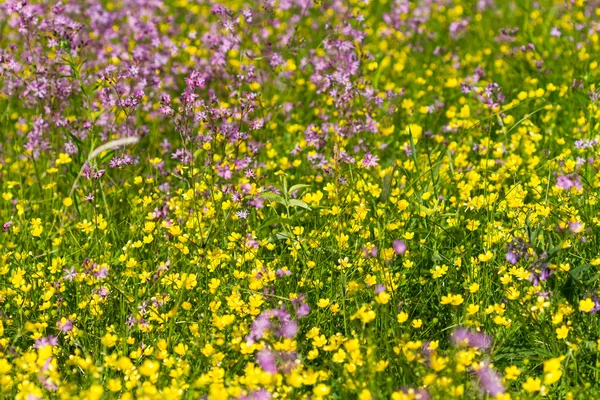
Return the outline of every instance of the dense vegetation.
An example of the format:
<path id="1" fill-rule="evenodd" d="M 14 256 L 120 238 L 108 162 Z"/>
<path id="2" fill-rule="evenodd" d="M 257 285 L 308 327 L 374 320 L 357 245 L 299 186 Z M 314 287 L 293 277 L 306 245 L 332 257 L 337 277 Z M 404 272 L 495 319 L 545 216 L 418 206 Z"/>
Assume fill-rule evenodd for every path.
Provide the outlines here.
<path id="1" fill-rule="evenodd" d="M 67 398 L 349 399 L 596 398 L 600 395 L 599 248 L 599 108 L 600 2 L 577 0 L 323 0 L 172 0 L 3 1 L 0 5 L 0 297 L 0 397 L 31 400 Z"/>

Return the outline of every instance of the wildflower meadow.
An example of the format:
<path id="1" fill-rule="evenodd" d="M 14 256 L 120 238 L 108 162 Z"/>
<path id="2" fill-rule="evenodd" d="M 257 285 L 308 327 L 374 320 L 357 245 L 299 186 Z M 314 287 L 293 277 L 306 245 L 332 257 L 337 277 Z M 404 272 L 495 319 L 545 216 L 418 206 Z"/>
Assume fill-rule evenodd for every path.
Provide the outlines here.
<path id="1" fill-rule="evenodd" d="M 440 399 L 600 399 L 600 0 L 0 0 L 0 390 L 0 399 L 227 399 L 250 400 L 289 399 L 427 400 Z"/>

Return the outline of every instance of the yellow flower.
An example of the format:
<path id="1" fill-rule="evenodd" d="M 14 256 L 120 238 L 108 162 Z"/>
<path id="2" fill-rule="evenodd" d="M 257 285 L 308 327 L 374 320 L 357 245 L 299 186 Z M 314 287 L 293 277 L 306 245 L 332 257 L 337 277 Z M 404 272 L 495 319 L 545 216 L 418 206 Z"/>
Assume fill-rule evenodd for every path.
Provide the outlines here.
<path id="1" fill-rule="evenodd" d="M 125 356 L 121 356 L 123 357 L 119 358 L 117 365 L 120 370 L 125 371 L 126 371 L 132 368 L 133 366 L 133 364 L 129 358 Z"/>
<path id="2" fill-rule="evenodd" d="M 473 304 L 469 304 L 469 305 L 467 308 L 467 313 L 468 315 L 472 315 L 478 312 L 480 307 L 478 306 L 480 305 Z"/>
<path id="3" fill-rule="evenodd" d="M 317 396 L 321 397 L 326 396 L 330 393 L 330 389 L 327 385 L 323 384 L 319 384 L 313 388 L 313 392 L 315 396 Z"/>
<path id="4" fill-rule="evenodd" d="M 121 390 L 122 389 L 122 385 L 120 379 L 112 378 L 114 379 L 109 379 L 107 382 L 107 387 L 109 391 L 113 392 L 117 392 Z"/>
<path id="5" fill-rule="evenodd" d="M 408 231 L 403 234 L 403 238 L 407 240 L 411 240 L 414 236 L 414 232 L 413 232 Z"/>
<path id="6" fill-rule="evenodd" d="M 386 291 L 379 293 L 375 298 L 376 302 L 380 304 L 386 304 L 389 302 L 390 298 L 390 297 L 389 293 L 385 292 Z"/>
<path id="7" fill-rule="evenodd" d="M 449 304 L 456 306 L 461 305 L 464 301 L 464 299 L 462 295 L 458 294 L 458 295 L 449 294 L 446 296 L 442 296 L 441 303 L 442 305 Z"/>
<path id="8" fill-rule="evenodd" d="M 375 319 L 376 315 L 376 314 L 373 310 L 367 309 L 367 307 L 366 306 L 362 306 L 355 314 L 351 316 L 351 319 L 355 319 L 357 318 L 361 320 L 365 324 L 370 322 Z"/>
<path id="9" fill-rule="evenodd" d="M 547 372 L 544 376 L 544 383 L 548 385 L 550 385 L 559 381 L 562 375 L 562 371 L 560 370 L 556 370 L 558 371 L 553 371 Z"/>
<path id="10" fill-rule="evenodd" d="M 562 356 L 561 357 L 557 357 L 549 359 L 544 361 L 543 366 L 544 373 L 545 372 L 550 372 L 560 370 L 562 360 L 566 357 Z"/>
<path id="11" fill-rule="evenodd" d="M 472 293 L 476 293 L 479 291 L 480 285 L 478 283 L 474 283 L 469 286 L 469 292 Z"/>
<path id="12" fill-rule="evenodd" d="M 467 221 L 467 225 L 466 226 L 468 230 L 473 231 L 477 230 L 480 225 L 480 221 L 468 219 Z"/>
<path id="13" fill-rule="evenodd" d="M 41 226 L 36 227 L 32 228 L 31 232 L 32 236 L 37 237 L 39 237 L 42 233 L 43 231 L 43 227 Z"/>
<path id="14" fill-rule="evenodd" d="M 515 380 L 519 376 L 521 372 L 516 366 L 512 365 L 513 366 L 506 367 L 505 370 L 505 378 L 508 380 Z"/>
<path id="15" fill-rule="evenodd" d="M 32 236 L 37 237 L 39 237 L 43 231 L 43 229 L 42 222 L 40 218 L 34 218 L 33 220 L 32 218 L 30 222 L 31 226 L 31 232 Z"/>
<path id="16" fill-rule="evenodd" d="M 540 391 L 542 387 L 541 384 L 542 383 L 540 379 L 536 378 L 528 377 L 526 381 L 522 385 L 523 389 L 528 392 L 530 393 L 538 391 Z"/>
<path id="17" fill-rule="evenodd" d="M 101 344 L 109 348 L 114 347 L 116 344 L 118 340 L 118 336 L 107 332 L 101 340 Z"/>
<path id="18" fill-rule="evenodd" d="M 479 254 L 478 256 L 478 260 L 481 262 L 486 262 L 492 259 L 493 257 L 493 253 L 490 251 L 488 251 L 484 254 Z"/>
<path id="19" fill-rule="evenodd" d="M 152 360 L 146 359 L 143 364 L 139 368 L 140 373 L 143 375 L 148 377 L 156 373 L 160 368 L 160 363 L 157 362 Z"/>
<path id="20" fill-rule="evenodd" d="M 71 162 L 72 160 L 67 153 L 60 153 L 58 157 L 55 162 L 55 165 L 67 164 Z"/>
<path id="21" fill-rule="evenodd" d="M 459 82 L 456 78 L 449 78 L 445 83 L 445 87 L 450 88 L 454 88 L 458 86 Z"/>
<path id="22" fill-rule="evenodd" d="M 568 337 L 569 331 L 570 330 L 569 327 L 563 324 L 561 327 L 557 328 L 556 329 L 556 334 L 558 339 L 565 339 Z"/>
<path id="23" fill-rule="evenodd" d="M 188 345 L 181 343 L 179 343 L 174 349 L 174 351 L 178 354 L 182 356 L 186 354 L 188 349 Z"/>
<path id="24" fill-rule="evenodd" d="M 416 319 L 412 321 L 412 325 L 415 329 L 419 329 L 422 325 L 422 320 L 420 319 Z"/>
<path id="25" fill-rule="evenodd" d="M 431 357 L 430 364 L 431 362 L 431 367 L 433 370 L 438 372 L 446 368 L 447 365 L 449 360 L 447 357 L 439 357 L 434 353 Z"/>
<path id="26" fill-rule="evenodd" d="M 437 279 L 443 276 L 447 273 L 449 269 L 448 266 L 444 265 L 440 266 L 436 266 L 435 269 L 431 269 L 430 272 L 432 273 L 432 277 L 435 279 Z"/>
<path id="27" fill-rule="evenodd" d="M 417 140 L 421 138 L 423 132 L 423 128 L 419 125 L 415 124 L 409 124 L 406 130 L 407 134 L 412 135 L 413 139 Z"/>
<path id="28" fill-rule="evenodd" d="M 333 362 L 338 363 L 342 363 L 345 361 L 346 357 L 346 353 L 343 349 L 339 349 L 333 356 L 332 359 Z"/>
<path id="29" fill-rule="evenodd" d="M 323 298 L 318 301 L 317 306 L 320 308 L 325 308 L 329 305 L 330 301 L 329 299 L 325 299 Z"/>
<path id="30" fill-rule="evenodd" d="M 171 225 L 173 226 L 169 227 L 169 233 L 173 236 L 178 236 L 182 234 L 182 231 L 179 225 Z"/>
<path id="31" fill-rule="evenodd" d="M 397 320 L 399 323 L 403 323 L 408 320 L 409 314 L 403 311 L 398 314 L 397 315 Z M 600 344 L 600 340 L 599 338 L 599 342 Z"/>
<path id="32" fill-rule="evenodd" d="M 363 389 L 359 395 L 358 399 L 361 400 L 370 400 L 372 399 L 371 392 L 367 389 Z"/>
<path id="33" fill-rule="evenodd" d="M 545 374 L 544 375 L 544 383 L 550 385 L 557 382 L 561 378 L 562 374 L 561 365 L 561 361 L 566 357 L 557 357 L 549 359 L 544 361 L 544 365 L 543 369 Z"/>
<path id="34" fill-rule="evenodd" d="M 580 300 L 579 305 L 579 310 L 583 312 L 590 312 L 595 305 L 594 301 L 589 298 L 587 298 L 583 300 Z"/>

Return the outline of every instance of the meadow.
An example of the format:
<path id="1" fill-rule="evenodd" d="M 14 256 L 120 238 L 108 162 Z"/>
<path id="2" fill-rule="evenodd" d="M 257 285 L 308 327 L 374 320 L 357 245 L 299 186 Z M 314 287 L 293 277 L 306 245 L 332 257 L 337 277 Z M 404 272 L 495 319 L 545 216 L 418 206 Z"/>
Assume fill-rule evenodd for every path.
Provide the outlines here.
<path id="1" fill-rule="evenodd" d="M 0 0 L 0 399 L 228 399 L 251 400 L 288 399 L 592 399 L 600 397 L 599 244 L 600 2 L 595 0 L 74 0 Z"/>

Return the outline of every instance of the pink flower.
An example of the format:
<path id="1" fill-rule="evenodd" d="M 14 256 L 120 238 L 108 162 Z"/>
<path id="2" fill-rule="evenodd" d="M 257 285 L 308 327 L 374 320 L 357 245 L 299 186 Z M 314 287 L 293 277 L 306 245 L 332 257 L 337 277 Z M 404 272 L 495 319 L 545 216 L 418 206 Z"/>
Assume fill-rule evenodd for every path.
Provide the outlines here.
<path id="1" fill-rule="evenodd" d="M 378 165 L 378 157 L 374 155 L 373 155 L 369 152 L 367 152 L 362 162 L 363 167 L 367 168 L 374 167 Z"/>
<path id="2" fill-rule="evenodd" d="M 505 392 L 505 389 L 500 374 L 490 366 L 487 360 L 482 367 L 475 372 L 479 385 L 481 391 L 491 396 L 496 396 Z"/>
<path id="3" fill-rule="evenodd" d="M 583 188 L 580 175 L 573 173 L 572 174 L 566 175 L 561 176 L 557 177 L 557 181 L 556 186 L 564 190 L 569 190 L 574 187 L 578 190 L 580 190 Z"/>
<path id="4" fill-rule="evenodd" d="M 393 241 L 393 248 L 395 253 L 399 255 L 403 254 L 407 249 L 407 246 L 405 242 L 400 240 L 397 240 Z"/>
<path id="5" fill-rule="evenodd" d="M 464 327 L 458 327 L 453 332 L 450 340 L 452 344 L 457 345 L 465 345 L 472 348 L 477 348 L 483 350 L 491 348 L 493 342 L 491 337 L 486 335 L 481 332 L 474 331 Z"/>
<path id="6" fill-rule="evenodd" d="M 57 324 L 58 329 L 62 332 L 65 333 L 71 331 L 73 328 L 73 324 L 71 320 L 69 319 L 63 323 L 62 321 L 58 321 Z"/>
<path id="7" fill-rule="evenodd" d="M 269 373 L 273 374 L 277 372 L 276 358 L 273 352 L 266 348 L 264 348 L 258 352 L 256 356 L 258 363 L 263 370 Z"/>

